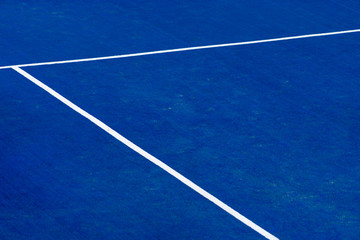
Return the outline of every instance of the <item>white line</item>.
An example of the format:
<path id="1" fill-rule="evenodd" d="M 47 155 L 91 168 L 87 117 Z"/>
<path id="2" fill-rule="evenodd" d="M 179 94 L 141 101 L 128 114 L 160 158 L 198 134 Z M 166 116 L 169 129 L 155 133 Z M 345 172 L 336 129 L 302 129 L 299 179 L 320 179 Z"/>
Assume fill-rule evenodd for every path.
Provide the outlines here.
<path id="1" fill-rule="evenodd" d="M 62 102 L 69 107 L 89 120 L 112 136 L 133 150 L 153 163 L 158 166 L 177 179 L 204 197 L 215 204 L 219 207 L 263 236 L 268 239 L 273 240 L 278 240 L 278 238 L 268 232 L 248 219 L 244 216 L 221 201 L 173 169 L 155 157 L 145 151 L 124 137 L 104 123 L 95 117 L 85 111 L 58 93 L 28 73 L 18 67 L 11 67 L 16 71 L 35 84 Z"/>
<path id="2" fill-rule="evenodd" d="M 190 47 L 165 50 L 154 51 L 138 53 L 119 55 L 100 57 L 79 59 L 58 61 L 37 63 L 24 64 L 4 66 L 1 66 L 0 69 L 4 69 L 16 67 L 24 67 L 35 66 L 50 65 L 59 64 L 72 63 L 92 61 L 97 61 L 111 59 L 126 58 L 140 56 L 160 54 L 176 52 L 179 52 L 195 50 L 215 48 L 235 46 L 263 43 L 290 40 L 308 38 L 335 35 L 353 33 L 360 32 L 360 29 L 355 29 L 353 30 L 341 31 L 324 33 L 312 34 L 296 36 L 276 38 L 270 39 L 260 40 L 241 42 L 222 44 L 202 46 Z"/>

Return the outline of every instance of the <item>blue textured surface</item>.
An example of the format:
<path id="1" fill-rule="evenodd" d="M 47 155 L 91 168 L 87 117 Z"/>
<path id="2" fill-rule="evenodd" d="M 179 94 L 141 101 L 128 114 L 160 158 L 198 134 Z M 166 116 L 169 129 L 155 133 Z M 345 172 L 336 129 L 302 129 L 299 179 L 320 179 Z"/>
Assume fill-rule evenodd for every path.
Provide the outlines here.
<path id="1" fill-rule="evenodd" d="M 360 239 L 360 100 L 360 33 L 351 34 L 263 44 L 95 62 L 24 68 L 28 72 L 60 93 L 243 214 L 256 223 L 281 239 Z M 11 69 L 0 71 L 0 239 L 261 239 L 261 236 L 132 151 Z M 4 65 L 100 56 L 211 44 L 243 41 L 360 28 L 360 5 L 357 0 L 338 3 L 331 1 L 230 1 L 170 1 L 85 1 L 1 1 L 0 6 L 0 65 Z"/>

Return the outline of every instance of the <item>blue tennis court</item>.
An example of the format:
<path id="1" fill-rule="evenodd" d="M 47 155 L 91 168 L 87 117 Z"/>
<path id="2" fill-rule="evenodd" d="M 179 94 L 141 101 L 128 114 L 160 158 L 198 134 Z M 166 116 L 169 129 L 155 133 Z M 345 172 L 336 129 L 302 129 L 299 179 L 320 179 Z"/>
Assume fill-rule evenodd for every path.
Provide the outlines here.
<path id="1" fill-rule="evenodd" d="M 66 1 L 1 1 L 0 9 L 0 239 L 112 239 L 355 239 L 360 238 L 360 2 L 356 1 L 221 1 Z"/>

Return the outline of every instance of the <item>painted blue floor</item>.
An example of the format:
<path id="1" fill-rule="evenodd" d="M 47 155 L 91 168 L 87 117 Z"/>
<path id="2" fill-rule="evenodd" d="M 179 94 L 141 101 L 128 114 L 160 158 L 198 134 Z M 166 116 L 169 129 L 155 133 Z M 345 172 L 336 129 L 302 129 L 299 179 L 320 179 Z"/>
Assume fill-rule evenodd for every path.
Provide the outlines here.
<path id="1" fill-rule="evenodd" d="M 234 208 L 259 225 L 281 239 L 358 239 L 360 235 L 359 157 L 360 153 L 360 82 L 360 33 L 272 43 L 83 63 L 23 68 L 28 72 L 63 95 Z M 14 71 L 7 69 L 0 72 L 0 239 L 262 239 L 261 236 L 132 151 Z M 215 1 L 205 4 L 199 1 L 177 1 L 169 3 L 158 1 L 134 1 L 122 3 L 115 1 L 87 1 L 85 5 L 78 1 L 16 1 L 3 1 L 0 6 L 0 37 L 0 65 L 91 57 L 211 44 L 243 41 L 360 28 L 360 5 L 356 0 L 344 3 L 300 1 L 291 2 L 249 1 Z"/>
<path id="2" fill-rule="evenodd" d="M 2 80 L 1 95 L 4 99 L 1 115 L 7 117 L 1 118 L 0 125 L 2 130 L 1 141 L 7 145 L 1 151 L 0 174 L 1 178 L 0 225 L 0 239 L 237 239 L 240 235 L 250 239 L 258 239 L 258 234 L 248 228 L 157 167 L 138 155 L 85 119 L 38 88 L 15 73 L 6 70 L 1 73 L 8 81 Z"/>

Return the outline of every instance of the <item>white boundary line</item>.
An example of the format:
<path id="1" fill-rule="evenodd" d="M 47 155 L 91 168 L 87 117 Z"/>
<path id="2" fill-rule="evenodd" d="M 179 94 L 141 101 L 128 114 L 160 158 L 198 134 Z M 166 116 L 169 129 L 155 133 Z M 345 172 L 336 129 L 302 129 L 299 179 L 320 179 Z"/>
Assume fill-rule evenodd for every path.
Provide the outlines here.
<path id="1" fill-rule="evenodd" d="M 20 74 L 47 92 L 81 115 L 89 120 L 112 136 L 136 152 L 168 173 L 195 191 L 231 215 L 266 238 L 270 240 L 278 240 L 278 238 L 268 232 L 229 206 L 191 181 L 158 159 L 142 149 L 124 137 L 104 123 L 79 107 L 43 83 L 25 71 L 15 65 L 12 69 L 13 69 Z"/>
<path id="2" fill-rule="evenodd" d="M 351 30 L 332 32 L 322 33 L 303 35 L 277 38 L 251 41 L 241 42 L 223 44 L 211 45 L 192 47 L 172 49 L 166 50 L 154 51 L 138 53 L 119 55 L 100 57 L 79 59 L 59 61 L 47 62 L 38 63 L 22 64 L 17 65 L 1 66 L 0 69 L 6 69 L 16 67 L 26 67 L 35 66 L 50 65 L 59 64 L 72 63 L 92 61 L 97 61 L 111 59 L 126 58 L 140 56 L 160 54 L 176 52 L 179 52 L 195 50 L 215 48 L 235 46 L 255 44 L 262 43 L 282 41 L 298 39 L 318 37 L 334 35 L 353 33 L 360 32 L 360 29 L 355 29 Z"/>

